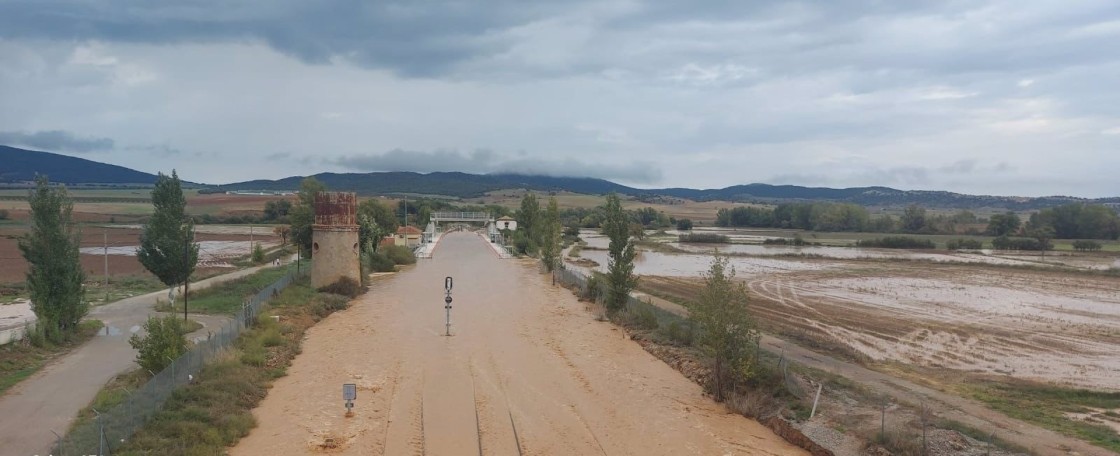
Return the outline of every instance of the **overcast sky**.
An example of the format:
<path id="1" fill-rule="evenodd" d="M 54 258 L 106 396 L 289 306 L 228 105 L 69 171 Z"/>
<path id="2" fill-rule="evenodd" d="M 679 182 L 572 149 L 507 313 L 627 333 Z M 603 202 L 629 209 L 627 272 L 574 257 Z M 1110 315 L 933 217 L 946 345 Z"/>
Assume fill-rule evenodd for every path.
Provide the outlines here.
<path id="1" fill-rule="evenodd" d="M 693 2 L 600 0 L 583 2 L 283 0 L 78 1 L 0 0 L 0 143 L 62 153 L 153 172 L 176 168 L 185 179 L 212 184 L 322 172 L 413 171 L 513 172 L 600 177 L 635 186 L 713 188 L 752 182 L 840 187 L 872 185 L 1004 195 L 1118 196 L 1120 189 L 1120 3 L 1114 0 L 900 1 L 823 0 L 818 2 L 714 1 Z"/>

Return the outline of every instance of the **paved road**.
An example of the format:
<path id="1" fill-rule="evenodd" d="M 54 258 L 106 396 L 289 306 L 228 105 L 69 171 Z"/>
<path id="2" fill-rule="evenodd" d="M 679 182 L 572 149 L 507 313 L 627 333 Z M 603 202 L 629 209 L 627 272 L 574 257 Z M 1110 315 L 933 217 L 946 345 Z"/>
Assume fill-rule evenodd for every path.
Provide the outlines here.
<path id="1" fill-rule="evenodd" d="M 978 402 L 930 388 L 822 354 L 769 335 L 763 335 L 761 341 L 763 348 L 773 353 L 782 353 L 788 359 L 800 364 L 837 374 L 862 384 L 872 390 L 887 394 L 897 401 L 914 405 L 922 403 L 930 405 L 938 416 L 957 421 L 985 431 L 994 431 L 1001 438 L 1032 450 L 1040 456 L 1063 456 L 1068 455 L 1091 456 L 1107 456 L 1113 453 L 1080 440 L 1067 437 L 1023 421 L 1011 418 Z M 639 298 L 678 315 L 687 317 L 688 310 L 678 304 L 637 292 Z"/>
<path id="2" fill-rule="evenodd" d="M 158 315 L 151 309 L 157 298 L 166 299 L 167 291 L 163 290 L 118 301 L 91 309 L 88 318 L 102 320 L 106 327 L 100 334 L 89 342 L 47 365 L 34 375 L 7 391 L 0 399 L 0 454 L 16 456 L 46 454 L 55 438 L 51 430 L 63 435 L 80 409 L 90 403 L 97 393 L 107 382 L 120 373 L 135 366 L 135 351 L 128 343 L 128 339 L 150 315 Z M 266 266 L 242 270 L 200 281 L 191 285 L 191 290 L 199 290 L 214 284 L 249 275 Z M 193 315 L 192 319 L 207 325 L 197 333 L 201 334 L 225 321 L 227 317 L 210 315 Z"/>

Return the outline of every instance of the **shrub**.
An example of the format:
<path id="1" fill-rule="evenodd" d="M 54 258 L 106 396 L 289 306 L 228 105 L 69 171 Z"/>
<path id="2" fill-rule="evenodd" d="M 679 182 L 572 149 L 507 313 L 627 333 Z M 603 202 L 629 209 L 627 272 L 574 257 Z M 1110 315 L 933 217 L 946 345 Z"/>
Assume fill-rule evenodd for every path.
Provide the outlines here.
<path id="1" fill-rule="evenodd" d="M 1102 244 L 1098 242 L 1090 240 L 1077 240 L 1072 243 L 1073 248 L 1078 251 L 1098 251 L 1102 250 Z"/>
<path id="2" fill-rule="evenodd" d="M 693 229 L 693 222 L 689 219 L 678 219 L 676 223 L 677 230 L 682 231 L 689 231 Z"/>
<path id="3" fill-rule="evenodd" d="M 887 237 L 857 241 L 857 246 L 864 247 L 902 249 L 933 249 L 937 246 L 931 241 L 926 239 L 922 239 L 906 236 L 887 236 Z"/>
<path id="4" fill-rule="evenodd" d="M 143 368 L 153 373 L 158 373 L 168 366 L 170 362 L 186 352 L 188 343 L 185 334 L 184 322 L 175 315 L 159 318 L 149 318 L 144 324 L 145 337 L 141 337 L 137 334 L 132 335 L 129 341 L 130 345 L 138 351 L 136 358 L 138 364 Z"/>
<path id="5" fill-rule="evenodd" d="M 328 293 L 354 298 L 364 293 L 365 289 L 356 281 L 348 277 L 342 277 L 332 284 L 319 288 L 318 291 Z"/>
<path id="6" fill-rule="evenodd" d="M 4 209 L 0 209 L 0 220 L 5 220 L 9 218 L 10 217 L 10 213 L 8 210 Z"/>
<path id="7" fill-rule="evenodd" d="M 313 300 L 310 307 L 313 314 L 319 318 L 323 318 L 334 312 L 346 309 L 349 302 L 347 298 L 341 295 L 326 294 L 324 295 L 317 295 Z"/>
<path id="8" fill-rule="evenodd" d="M 383 248 L 383 252 L 395 265 L 407 265 L 416 263 L 416 258 L 411 249 L 407 247 L 394 245 L 392 246 L 387 246 Z"/>
<path id="9" fill-rule="evenodd" d="M 1037 239 L 1031 238 L 1012 238 L 1005 236 L 996 237 L 992 242 L 993 248 L 1000 250 L 1013 250 L 1036 251 L 1049 250 L 1049 242 L 1045 243 L 1041 242 Z"/>
<path id="10" fill-rule="evenodd" d="M 686 346 L 691 346 L 693 342 L 693 332 L 691 323 L 687 321 L 683 321 L 673 320 L 667 325 L 661 328 L 663 333 L 669 340 L 675 344 Z"/>
<path id="11" fill-rule="evenodd" d="M 369 270 L 373 272 L 392 272 L 396 271 L 396 265 L 384 252 L 373 252 L 366 255 L 366 264 Z"/>
<path id="12" fill-rule="evenodd" d="M 660 326 L 656 316 L 652 310 L 643 306 L 633 306 L 624 312 L 623 319 L 625 325 L 647 330 L 656 330 Z"/>
<path id="13" fill-rule="evenodd" d="M 251 256 L 252 262 L 258 264 L 265 262 L 265 255 L 262 247 L 259 243 L 255 243 Z"/>
<path id="14" fill-rule="evenodd" d="M 961 249 L 974 250 L 978 250 L 983 248 L 983 244 L 981 241 L 972 239 L 956 239 L 947 241 L 946 246 L 947 250 L 957 250 Z"/>
<path id="15" fill-rule="evenodd" d="M 605 286 L 604 281 L 598 273 L 594 273 L 588 278 L 586 290 L 581 298 L 593 301 L 598 301 L 603 295 L 603 290 Z"/>
<path id="16" fill-rule="evenodd" d="M 709 233 L 692 233 L 688 234 L 683 234 L 678 236 L 678 241 L 688 243 L 724 243 L 722 244 L 730 243 L 730 239 L 728 236 L 724 235 Z"/>
<path id="17" fill-rule="evenodd" d="M 768 238 L 763 241 L 763 245 L 779 245 L 800 246 L 809 245 L 800 235 L 797 235 L 793 238 Z"/>

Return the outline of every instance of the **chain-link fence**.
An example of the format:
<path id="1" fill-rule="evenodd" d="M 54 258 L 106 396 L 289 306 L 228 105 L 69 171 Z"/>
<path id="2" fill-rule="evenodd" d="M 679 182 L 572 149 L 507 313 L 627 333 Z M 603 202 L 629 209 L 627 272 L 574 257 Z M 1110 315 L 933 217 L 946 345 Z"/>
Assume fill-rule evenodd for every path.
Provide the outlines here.
<path id="1" fill-rule="evenodd" d="M 59 437 L 49 453 L 55 456 L 82 455 L 111 455 L 114 448 L 119 448 L 141 426 L 159 410 L 175 389 L 192 381 L 199 373 L 204 365 L 230 347 L 243 331 L 253 324 L 264 303 L 284 289 L 300 276 L 305 275 L 310 271 L 306 268 L 298 272 L 292 271 L 246 300 L 234 317 L 216 332 L 212 332 L 205 340 L 197 341 L 189 351 L 181 356 L 135 391 L 127 392 L 127 400 L 109 410 L 94 410 L 96 417 L 93 421 L 76 426 L 64 437 Z"/>

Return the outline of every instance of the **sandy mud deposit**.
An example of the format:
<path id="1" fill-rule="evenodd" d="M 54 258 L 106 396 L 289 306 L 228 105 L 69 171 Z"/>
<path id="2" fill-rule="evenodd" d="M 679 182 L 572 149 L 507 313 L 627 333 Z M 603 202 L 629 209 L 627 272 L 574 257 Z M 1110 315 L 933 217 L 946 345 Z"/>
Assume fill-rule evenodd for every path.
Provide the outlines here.
<path id="1" fill-rule="evenodd" d="M 825 261 L 827 268 L 805 271 L 790 270 L 757 273 L 749 268 L 738 276 L 747 281 L 758 316 L 783 334 L 840 346 L 874 360 L 997 374 L 1091 388 L 1120 390 L 1120 306 L 1120 281 L 1114 277 L 959 265 Z M 646 277 L 643 284 L 665 293 L 686 297 L 700 286 L 698 278 Z"/>
<path id="2" fill-rule="evenodd" d="M 595 321 L 567 290 L 551 287 L 533 264 L 500 259 L 478 236 L 467 233 L 450 233 L 441 242 L 432 260 L 422 260 L 415 268 L 393 276 L 376 278 L 370 291 L 346 311 L 333 315 L 309 331 L 302 353 L 255 413 L 260 426 L 230 452 L 234 455 L 306 454 L 500 454 L 504 455 L 601 454 L 704 454 L 805 455 L 753 420 L 729 413 L 702 394 L 699 387 L 642 349 L 609 323 Z M 443 337 L 443 277 L 454 276 L 453 337 Z M 345 418 L 340 388 L 343 383 L 357 383 L 356 416 Z"/>

